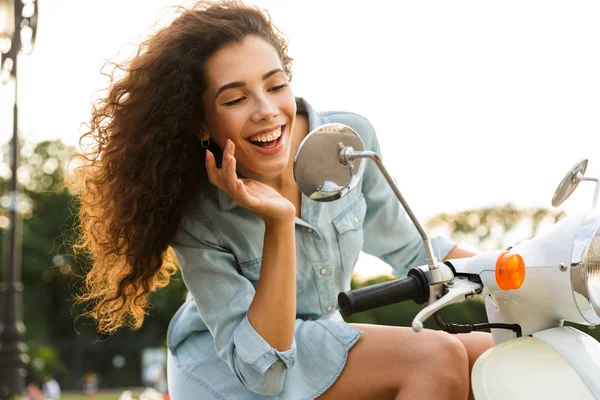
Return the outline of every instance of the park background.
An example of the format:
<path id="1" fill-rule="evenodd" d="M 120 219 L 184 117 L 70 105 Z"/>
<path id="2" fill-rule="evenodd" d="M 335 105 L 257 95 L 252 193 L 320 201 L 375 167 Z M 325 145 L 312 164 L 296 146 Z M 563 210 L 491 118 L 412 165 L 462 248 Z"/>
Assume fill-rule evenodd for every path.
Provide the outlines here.
<path id="1" fill-rule="evenodd" d="M 547 228 L 557 218 L 589 207 L 594 186 L 584 184 L 558 209 L 550 210 L 551 195 L 567 170 L 581 158 L 589 158 L 588 175 L 600 176 L 600 117 L 600 24 L 600 4 L 592 1 L 455 1 L 403 2 L 373 1 L 264 1 L 251 2 L 268 9 L 277 26 L 287 35 L 294 64 L 293 90 L 317 108 L 353 111 L 366 116 L 377 129 L 385 162 L 414 211 L 436 233 L 446 234 L 476 251 L 500 248 Z M 39 379 L 48 372 L 58 377 L 65 389 L 79 389 L 81 375 L 92 369 L 98 373 L 105 388 L 141 385 L 141 350 L 164 347 L 167 324 L 186 293 L 179 279 L 153 296 L 149 318 L 139 332 L 123 331 L 111 337 L 97 337 L 92 321 L 76 318 L 81 310 L 69 298 L 85 263 L 70 256 L 75 208 L 70 192 L 62 188 L 66 161 L 77 146 L 82 124 L 89 119 L 91 104 L 108 82 L 99 72 L 107 60 L 125 60 L 135 49 L 135 44 L 172 18 L 172 6 L 191 2 L 115 0 L 94 1 L 48 0 L 40 2 L 38 37 L 33 54 L 19 58 L 19 99 L 22 164 L 17 173 L 29 199 L 20 206 L 24 218 L 22 262 L 24 289 L 24 314 L 30 358 L 30 379 Z M 11 172 L 7 153 L 12 129 L 13 87 L 10 82 L 0 88 L 0 206 L 0 236 L 8 230 L 6 184 Z M 417 312 L 411 303 L 357 315 L 363 321 L 405 326 Z M 382 262 L 362 255 L 357 266 L 356 285 L 384 279 L 389 270 Z M 477 302 L 448 310 L 449 320 L 479 322 L 485 315 Z"/>

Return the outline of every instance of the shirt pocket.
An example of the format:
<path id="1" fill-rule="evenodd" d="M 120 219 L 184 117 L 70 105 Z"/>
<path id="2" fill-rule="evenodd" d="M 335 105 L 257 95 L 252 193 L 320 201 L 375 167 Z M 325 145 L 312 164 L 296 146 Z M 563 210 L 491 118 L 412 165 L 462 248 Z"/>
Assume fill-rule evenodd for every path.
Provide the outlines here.
<path id="1" fill-rule="evenodd" d="M 344 270 L 352 269 L 354 266 L 363 247 L 364 242 L 363 233 L 363 225 L 366 212 L 366 202 L 362 192 L 357 199 L 333 219 L 333 224 L 337 232 L 337 236 L 342 264 Z"/>
<path id="2" fill-rule="evenodd" d="M 241 274 L 249 280 L 253 285 L 255 289 L 256 289 L 260 275 L 262 261 L 262 257 L 257 259 L 240 263 Z M 297 275 L 296 284 L 296 293 L 298 297 L 303 291 L 303 285 L 302 280 L 298 279 Z"/>

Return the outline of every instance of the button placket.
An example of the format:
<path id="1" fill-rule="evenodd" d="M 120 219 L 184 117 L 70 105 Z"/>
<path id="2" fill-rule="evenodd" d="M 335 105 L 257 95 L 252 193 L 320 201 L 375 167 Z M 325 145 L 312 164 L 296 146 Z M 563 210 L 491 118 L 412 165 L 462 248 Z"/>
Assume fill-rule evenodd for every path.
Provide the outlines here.
<path id="1" fill-rule="evenodd" d="M 317 225 L 317 213 L 309 206 L 311 201 L 305 201 L 303 196 L 303 202 L 302 213 L 304 232 L 301 236 L 305 244 L 305 249 L 312 265 L 315 275 L 315 282 L 318 295 L 319 314 L 323 314 L 327 312 L 331 312 L 334 308 L 332 301 L 336 302 L 337 294 L 335 290 L 334 274 L 329 271 L 332 266 L 329 253 L 325 242 L 319 231 L 321 227 Z"/>
<path id="2" fill-rule="evenodd" d="M 314 249 L 317 256 L 314 263 L 315 270 L 319 275 L 316 282 L 318 289 L 320 300 L 320 307 L 323 313 L 332 311 L 333 307 L 331 304 L 331 297 L 334 290 L 334 284 L 332 274 L 328 274 L 328 270 L 325 266 L 329 265 L 329 259 L 325 244 L 321 235 L 313 230 L 313 234 L 311 236 L 310 234 L 311 242 L 315 244 Z M 321 268 L 317 270 L 317 266 L 321 266 Z"/>

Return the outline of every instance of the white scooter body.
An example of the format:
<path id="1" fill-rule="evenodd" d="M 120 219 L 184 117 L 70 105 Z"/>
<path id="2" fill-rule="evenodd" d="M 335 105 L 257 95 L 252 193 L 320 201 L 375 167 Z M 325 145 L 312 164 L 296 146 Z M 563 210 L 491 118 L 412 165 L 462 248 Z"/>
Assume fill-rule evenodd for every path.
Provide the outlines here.
<path id="1" fill-rule="evenodd" d="M 567 320 L 588 325 L 597 325 L 600 320 L 586 298 L 572 289 L 572 279 L 577 278 L 577 274 L 572 274 L 573 260 L 581 260 L 582 253 L 591 238 L 589 231 L 596 232 L 600 227 L 600 218 L 596 210 L 562 220 L 546 233 L 528 241 L 519 244 L 510 249 L 511 253 L 520 254 L 525 262 L 526 270 L 525 281 L 519 289 L 504 291 L 497 286 L 494 271 L 496 260 L 501 252 L 486 253 L 468 259 L 452 260 L 451 264 L 458 273 L 479 275 L 483 283 L 486 309 L 490 323 L 517 324 L 521 326 L 523 337 L 517 339 L 512 331 L 504 329 L 491 329 L 496 345 L 481 356 L 475 364 L 472 374 L 472 385 L 475 398 L 479 400 L 551 398 L 600 399 L 600 343 L 590 336 L 571 327 L 562 327 L 562 320 Z M 583 240 L 578 235 L 582 232 L 588 232 Z"/>
<path id="2" fill-rule="evenodd" d="M 482 355 L 474 365 L 472 373 L 472 387 L 475 398 L 480 400 L 563 399 L 591 400 L 600 398 L 600 382 L 598 378 L 600 371 L 600 344 L 593 338 L 571 327 L 558 327 L 539 332 L 530 337 L 523 337 L 507 341 L 493 347 Z"/>

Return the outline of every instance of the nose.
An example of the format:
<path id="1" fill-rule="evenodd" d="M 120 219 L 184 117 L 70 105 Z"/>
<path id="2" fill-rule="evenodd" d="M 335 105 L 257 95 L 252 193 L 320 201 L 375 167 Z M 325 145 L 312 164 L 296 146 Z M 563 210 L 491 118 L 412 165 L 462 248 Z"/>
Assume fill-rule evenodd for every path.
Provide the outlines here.
<path id="1" fill-rule="evenodd" d="M 256 97 L 256 104 L 255 109 L 252 115 L 252 120 L 255 122 L 266 121 L 270 121 L 278 115 L 278 109 L 277 105 L 272 102 L 265 94 L 263 94 Z"/>

